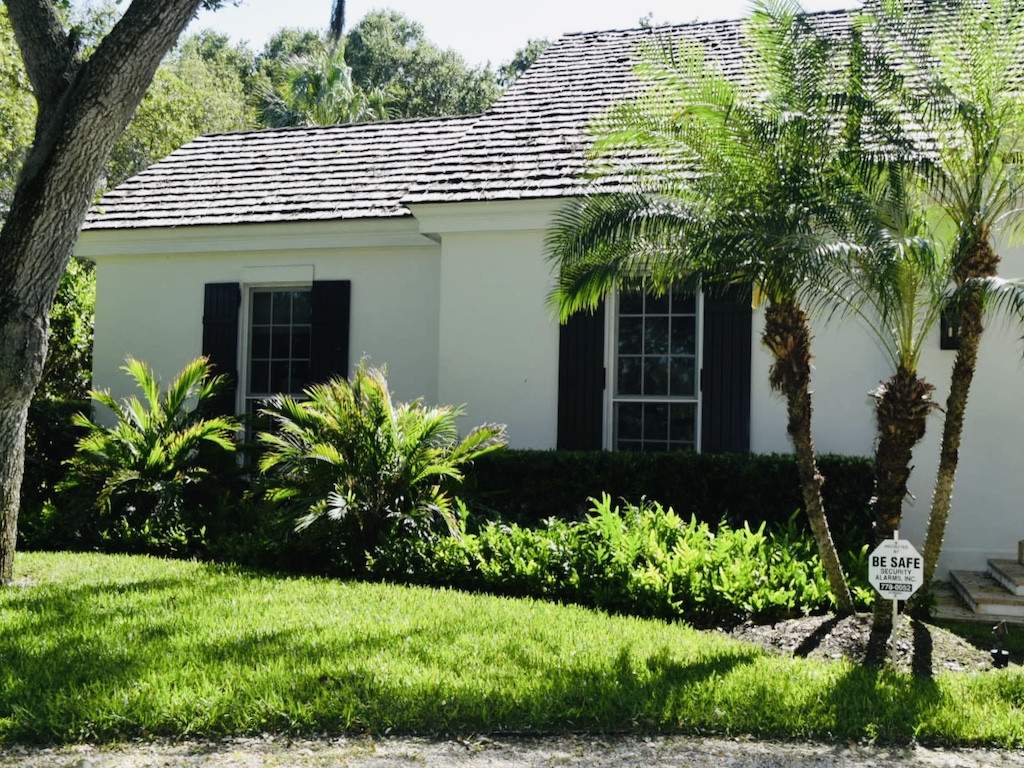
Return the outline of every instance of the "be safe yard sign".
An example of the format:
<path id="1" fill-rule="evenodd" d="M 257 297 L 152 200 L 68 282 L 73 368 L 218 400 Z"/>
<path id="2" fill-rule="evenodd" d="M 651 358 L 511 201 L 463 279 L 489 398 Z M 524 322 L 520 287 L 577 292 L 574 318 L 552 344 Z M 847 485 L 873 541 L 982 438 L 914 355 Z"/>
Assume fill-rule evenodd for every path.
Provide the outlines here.
<path id="1" fill-rule="evenodd" d="M 869 581 L 882 597 L 889 600 L 908 600 L 923 584 L 923 558 L 909 541 L 901 539 L 894 539 L 882 542 L 871 554 L 869 560 Z"/>

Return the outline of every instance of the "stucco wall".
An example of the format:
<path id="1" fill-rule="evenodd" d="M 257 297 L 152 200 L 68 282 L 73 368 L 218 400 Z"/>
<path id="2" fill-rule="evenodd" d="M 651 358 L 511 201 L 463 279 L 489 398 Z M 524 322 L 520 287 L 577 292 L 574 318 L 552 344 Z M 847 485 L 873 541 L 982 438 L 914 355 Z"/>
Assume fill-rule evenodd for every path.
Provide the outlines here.
<path id="1" fill-rule="evenodd" d="M 510 445 L 522 448 L 554 448 L 557 436 L 558 324 L 545 302 L 551 284 L 550 269 L 543 257 L 543 231 L 445 232 L 442 242 L 438 395 L 442 402 L 467 404 L 467 425 L 488 421 L 508 424 Z"/>
<path id="2" fill-rule="evenodd" d="M 353 367 L 363 355 L 376 364 L 386 364 L 394 391 L 403 400 L 421 396 L 431 402 L 436 401 L 440 249 L 435 245 L 427 247 L 399 247 L 201 253 L 97 257 L 97 302 L 94 383 L 121 395 L 131 386 L 118 369 L 127 353 L 151 363 L 165 380 L 201 351 L 204 283 L 243 281 L 254 267 L 311 265 L 315 280 L 347 279 L 352 281 L 350 354 Z"/>

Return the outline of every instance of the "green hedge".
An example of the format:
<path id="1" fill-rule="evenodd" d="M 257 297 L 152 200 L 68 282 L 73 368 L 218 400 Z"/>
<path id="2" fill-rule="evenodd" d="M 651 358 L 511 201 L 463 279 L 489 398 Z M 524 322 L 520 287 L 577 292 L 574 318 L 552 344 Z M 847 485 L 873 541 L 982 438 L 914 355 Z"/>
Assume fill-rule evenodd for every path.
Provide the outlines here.
<path id="1" fill-rule="evenodd" d="M 733 525 L 784 524 L 802 505 L 795 460 L 784 455 L 667 453 L 657 454 L 504 450 L 478 459 L 458 493 L 475 513 L 489 512 L 498 518 L 536 524 L 550 517 L 581 519 L 589 508 L 589 499 L 605 494 L 637 504 L 643 497 L 660 502 L 685 517 L 695 515 L 699 520 L 714 525 L 724 519 Z M 851 456 L 821 455 L 818 465 L 826 480 L 823 493 L 833 530 L 849 533 L 850 541 L 867 541 L 870 535 L 870 517 L 867 510 L 873 484 L 871 459 Z"/>

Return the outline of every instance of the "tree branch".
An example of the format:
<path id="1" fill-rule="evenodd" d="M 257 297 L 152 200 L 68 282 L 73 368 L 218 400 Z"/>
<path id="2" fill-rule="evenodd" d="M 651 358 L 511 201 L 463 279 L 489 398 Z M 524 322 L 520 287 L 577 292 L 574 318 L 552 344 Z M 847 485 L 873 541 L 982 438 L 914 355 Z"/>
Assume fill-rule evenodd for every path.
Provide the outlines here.
<path id="1" fill-rule="evenodd" d="M 159 64 L 197 11 L 203 0 L 134 0 L 113 28 L 104 38 L 85 64 L 76 90 L 108 104 L 113 111 L 124 113 L 118 116 L 118 122 L 129 119 L 146 91 Z M 119 103 L 110 103 L 109 98 L 115 94 Z"/>
<path id="2" fill-rule="evenodd" d="M 12 28 L 37 100 L 41 108 L 49 106 L 59 98 L 69 83 L 74 62 L 74 58 L 68 36 L 63 27 L 52 2 L 45 0 L 5 0 Z"/>

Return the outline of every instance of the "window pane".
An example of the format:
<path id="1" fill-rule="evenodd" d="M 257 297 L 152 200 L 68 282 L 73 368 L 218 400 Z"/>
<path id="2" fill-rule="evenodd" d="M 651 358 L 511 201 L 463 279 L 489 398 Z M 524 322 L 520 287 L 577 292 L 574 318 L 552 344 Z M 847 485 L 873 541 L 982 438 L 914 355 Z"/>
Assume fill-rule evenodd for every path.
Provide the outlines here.
<path id="1" fill-rule="evenodd" d="M 296 291 L 292 293 L 292 322 L 296 324 L 307 324 L 311 322 L 311 291 Z"/>
<path id="2" fill-rule="evenodd" d="M 694 358 L 688 357 L 673 357 L 671 361 L 670 380 L 670 396 L 691 396 L 695 394 L 695 371 Z"/>
<path id="3" fill-rule="evenodd" d="M 673 317 L 671 335 L 671 354 L 678 354 L 694 355 L 696 351 L 696 320 L 692 317 Z"/>
<path id="4" fill-rule="evenodd" d="M 266 393 L 270 391 L 268 387 L 269 379 L 269 363 L 265 362 L 253 362 L 250 366 L 250 374 L 249 389 L 250 393 Z"/>
<path id="5" fill-rule="evenodd" d="M 623 395 L 637 395 L 641 394 L 641 372 L 642 370 L 640 357 L 624 357 L 619 357 L 618 366 L 617 393 Z"/>
<path id="6" fill-rule="evenodd" d="M 672 314 L 695 314 L 696 310 L 696 296 L 691 287 L 674 287 L 672 293 Z"/>
<path id="7" fill-rule="evenodd" d="M 696 426 L 696 403 L 680 404 L 676 403 L 671 405 L 671 417 L 669 427 L 670 432 L 669 436 L 672 441 L 680 441 L 689 443 L 691 448 L 696 438 L 695 430 Z"/>
<path id="8" fill-rule="evenodd" d="M 668 368 L 669 358 L 662 356 L 644 358 L 644 370 L 643 395 L 668 395 Z"/>
<path id="9" fill-rule="evenodd" d="M 271 357 L 274 359 L 287 359 L 290 354 L 290 342 L 289 344 L 290 331 L 287 325 L 282 327 L 274 326 L 272 329 L 272 336 Z"/>
<path id="10" fill-rule="evenodd" d="M 270 332 L 268 327 L 254 327 L 251 334 L 252 338 L 251 349 L 252 358 L 268 358 L 270 353 Z"/>
<path id="11" fill-rule="evenodd" d="M 309 359 L 310 355 L 310 328 L 297 327 L 292 330 L 292 336 L 291 357 L 294 359 Z"/>
<path id="12" fill-rule="evenodd" d="M 669 428 L 669 403 L 645 403 L 644 408 L 644 431 L 643 435 L 645 442 L 652 440 L 662 440 L 667 441 Z"/>
<path id="13" fill-rule="evenodd" d="M 304 361 L 299 361 L 291 363 L 291 379 L 289 392 L 293 394 L 299 394 L 310 384 L 309 380 L 310 368 L 309 363 Z"/>
<path id="14" fill-rule="evenodd" d="M 626 452 L 641 452 L 642 448 L 642 443 L 639 441 L 631 441 L 623 440 L 618 442 L 617 449 Z"/>
<path id="15" fill-rule="evenodd" d="M 619 324 L 619 329 L 618 350 L 620 354 L 641 354 L 643 349 L 643 319 L 639 317 L 625 317 L 620 319 Z"/>
<path id="16" fill-rule="evenodd" d="M 290 321 L 291 313 L 290 309 L 291 301 L 291 292 L 277 291 L 273 293 L 273 320 L 274 324 L 288 324 Z"/>
<path id="17" fill-rule="evenodd" d="M 668 351 L 669 317 L 647 317 L 644 321 L 644 352 L 647 354 L 666 354 Z"/>
<path id="18" fill-rule="evenodd" d="M 616 428 L 616 435 L 619 440 L 641 439 L 642 435 L 642 403 L 621 403 L 616 406 L 617 421 Z"/>
<path id="19" fill-rule="evenodd" d="M 669 294 L 667 292 L 660 296 L 650 294 L 646 295 L 645 314 L 669 314 Z"/>
<path id="20" fill-rule="evenodd" d="M 276 394 L 281 393 L 287 393 L 289 385 L 289 363 L 285 361 L 271 363 L 270 386 L 269 392 Z"/>
<path id="21" fill-rule="evenodd" d="M 664 452 L 668 450 L 668 446 L 666 442 L 660 441 L 656 442 L 645 440 L 643 444 L 643 451 L 651 453 Z"/>
<path id="22" fill-rule="evenodd" d="M 271 298 L 272 294 L 268 292 L 254 292 L 252 298 L 253 324 L 269 324 L 271 320 Z"/>
<path id="23" fill-rule="evenodd" d="M 619 297 L 619 310 L 620 314 L 634 314 L 638 315 L 643 313 L 643 294 L 640 292 L 622 292 Z"/>

